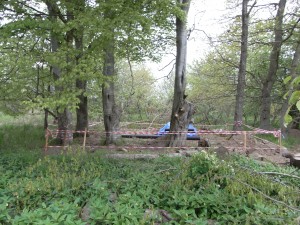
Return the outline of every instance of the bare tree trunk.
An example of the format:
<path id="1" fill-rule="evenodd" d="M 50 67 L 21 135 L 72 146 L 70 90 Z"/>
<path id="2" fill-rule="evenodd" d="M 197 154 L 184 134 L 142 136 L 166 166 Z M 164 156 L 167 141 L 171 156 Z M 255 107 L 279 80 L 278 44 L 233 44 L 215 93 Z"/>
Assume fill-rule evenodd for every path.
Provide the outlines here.
<path id="1" fill-rule="evenodd" d="M 289 127 L 286 127 L 285 124 L 284 118 L 288 110 L 289 106 L 289 100 L 293 92 L 293 85 L 290 84 L 289 87 L 288 92 L 286 96 L 286 99 L 283 104 L 282 108 L 280 121 L 281 131 L 284 136 L 286 136 L 288 132 Z M 291 81 L 293 81 L 297 76 L 297 70 L 296 70 L 300 62 L 300 41 L 297 42 L 296 50 L 295 50 L 291 66 L 290 77 L 291 75 Z M 299 127 L 299 124 L 298 125 Z"/>
<path id="2" fill-rule="evenodd" d="M 244 96 L 245 94 L 245 85 L 246 69 L 247 61 L 248 39 L 249 17 L 250 12 L 254 5 L 252 7 L 248 13 L 248 4 L 249 0 L 243 0 L 242 7 L 242 25 L 241 46 L 241 51 L 239 67 L 238 80 L 237 88 L 236 101 L 235 108 L 234 121 L 234 125 L 233 129 L 236 130 L 241 130 L 241 126 L 243 119 Z"/>
<path id="3" fill-rule="evenodd" d="M 176 62 L 175 73 L 174 96 L 172 110 L 171 119 L 170 132 L 174 134 L 169 135 L 170 139 L 169 146 L 175 147 L 176 146 L 181 146 L 185 143 L 189 123 L 194 112 L 194 108 L 191 103 L 187 102 L 185 98 L 186 78 L 186 66 L 187 44 L 187 34 L 186 21 L 181 18 L 177 17 L 176 20 L 176 41 L 177 49 Z M 186 18 L 187 18 L 190 5 L 190 0 L 177 0 L 178 3 L 181 4 L 181 8 L 185 14 Z"/>
<path id="4" fill-rule="evenodd" d="M 88 128 L 88 99 L 86 95 L 85 96 L 87 85 L 87 81 L 85 80 L 80 79 L 76 79 L 76 88 L 80 90 L 81 91 L 80 95 L 78 95 L 79 102 L 78 107 L 76 110 L 76 130 L 79 131 L 83 131 Z M 76 49 L 80 52 L 76 57 L 76 64 L 79 64 L 79 61 L 81 57 L 83 49 L 83 32 L 78 30 L 76 32 L 75 39 L 75 43 Z"/>
<path id="5" fill-rule="evenodd" d="M 65 145 L 71 144 L 73 140 L 73 134 L 71 125 L 72 117 L 71 113 L 66 107 L 61 113 L 59 109 L 58 112 L 58 130 L 57 138 L 60 144 Z"/>
<path id="6" fill-rule="evenodd" d="M 102 100 L 103 104 L 104 122 L 106 135 L 106 139 L 105 144 L 107 145 L 115 143 L 116 140 L 118 136 L 115 132 L 118 131 L 119 127 L 120 115 L 120 111 L 116 105 L 115 101 L 114 78 L 115 74 L 114 73 L 115 60 L 114 55 L 114 48 L 112 43 L 111 43 L 108 48 L 105 49 L 104 54 L 104 62 L 103 75 L 107 77 L 107 82 L 105 82 L 102 86 Z"/>
<path id="7" fill-rule="evenodd" d="M 47 129 L 48 127 L 48 112 L 45 108 L 44 110 L 44 129 Z"/>
<path id="8" fill-rule="evenodd" d="M 76 82 L 76 88 L 81 90 L 82 92 L 78 97 L 78 99 L 81 101 L 78 103 L 78 107 L 76 110 L 76 131 L 83 131 L 86 129 L 88 129 L 88 100 L 86 95 L 85 97 L 86 85 L 87 87 L 87 82 L 84 80 L 77 79 Z"/>
<path id="9" fill-rule="evenodd" d="M 104 58 L 103 73 L 104 77 L 106 77 L 105 81 L 102 86 L 102 99 L 104 119 L 104 123 L 106 135 L 105 145 L 114 144 L 119 136 L 116 133 L 119 129 L 120 116 L 121 112 L 115 101 L 115 89 L 114 85 L 115 79 L 115 65 L 114 32 L 114 28 L 112 27 L 106 32 L 109 32 L 108 37 L 105 44 L 104 53 Z M 115 16 L 113 10 L 107 9 L 104 13 L 104 17 L 107 19 L 111 19 Z M 111 0 L 105 0 L 105 2 L 109 2 Z"/>
<path id="10" fill-rule="evenodd" d="M 272 101 L 271 96 L 273 85 L 276 79 L 276 74 L 278 69 L 279 59 L 283 38 L 283 28 L 282 26 L 284 13 L 286 2 L 286 0 L 280 0 L 279 3 L 275 21 L 275 27 L 274 32 L 275 38 L 270 56 L 269 68 L 267 76 L 264 82 L 263 81 L 262 96 L 261 94 L 262 101 L 261 105 L 260 124 L 260 128 L 269 130 L 270 128 L 271 130 L 270 117 L 271 105 Z"/>
<path id="11" fill-rule="evenodd" d="M 76 131 L 83 131 L 88 128 L 88 100 L 86 95 L 84 94 L 86 93 L 87 81 L 83 79 L 77 78 L 76 81 L 76 90 L 80 90 L 80 94 L 77 96 L 79 100 L 76 111 Z M 76 65 L 78 65 L 83 53 L 83 33 L 84 27 L 80 26 L 74 30 L 73 35 L 74 36 L 76 53 L 75 60 Z M 85 0 L 78 0 L 77 3 L 73 2 L 73 8 L 75 16 L 75 17 L 80 13 L 84 12 L 85 8 Z M 82 133 L 76 133 L 75 136 L 81 136 L 84 134 Z"/>

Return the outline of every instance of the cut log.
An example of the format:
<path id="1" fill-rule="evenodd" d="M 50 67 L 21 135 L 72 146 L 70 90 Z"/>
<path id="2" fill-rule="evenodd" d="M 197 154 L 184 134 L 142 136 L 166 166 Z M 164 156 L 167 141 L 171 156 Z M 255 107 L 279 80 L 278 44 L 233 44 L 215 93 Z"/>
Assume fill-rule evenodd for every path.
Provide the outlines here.
<path id="1" fill-rule="evenodd" d="M 298 154 L 294 154 L 293 157 L 290 158 L 290 163 L 291 165 L 296 167 L 299 168 L 300 168 L 300 153 L 296 153 Z"/>
<path id="2" fill-rule="evenodd" d="M 295 153 L 295 154 L 288 152 L 290 151 L 285 150 L 282 152 L 282 156 L 290 159 L 290 165 L 292 166 L 296 166 L 294 167 L 300 168 L 300 153 Z"/>

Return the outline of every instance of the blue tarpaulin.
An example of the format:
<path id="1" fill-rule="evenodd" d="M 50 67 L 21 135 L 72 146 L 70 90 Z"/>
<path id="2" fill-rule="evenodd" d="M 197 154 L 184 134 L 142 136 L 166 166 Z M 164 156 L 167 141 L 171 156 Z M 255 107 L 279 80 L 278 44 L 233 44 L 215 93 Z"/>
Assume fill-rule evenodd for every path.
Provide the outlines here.
<path id="1" fill-rule="evenodd" d="M 188 131 L 187 135 L 188 137 L 192 137 L 197 136 L 197 130 L 193 125 L 191 122 L 188 127 Z M 166 123 L 162 128 L 161 127 L 158 133 L 158 135 L 163 135 L 169 132 L 170 130 L 170 122 Z"/>

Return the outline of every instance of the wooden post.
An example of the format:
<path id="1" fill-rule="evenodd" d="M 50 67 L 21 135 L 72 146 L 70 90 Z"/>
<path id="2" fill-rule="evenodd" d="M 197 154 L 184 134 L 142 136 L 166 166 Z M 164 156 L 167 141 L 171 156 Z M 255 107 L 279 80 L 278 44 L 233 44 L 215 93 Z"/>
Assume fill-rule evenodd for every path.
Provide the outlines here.
<path id="1" fill-rule="evenodd" d="M 66 146 L 67 136 L 67 130 L 63 130 L 64 135 L 63 138 L 63 146 Z"/>
<path id="2" fill-rule="evenodd" d="M 247 135 L 246 131 L 242 132 L 244 133 L 244 149 L 247 154 Z"/>
<path id="3" fill-rule="evenodd" d="M 48 141 L 49 137 L 48 133 L 48 129 L 47 127 L 45 131 L 46 135 L 45 133 L 45 140 L 46 138 L 45 143 L 44 152 L 47 152 L 48 148 Z"/>
<path id="4" fill-rule="evenodd" d="M 279 147 L 280 155 L 282 155 L 282 139 L 281 132 L 279 132 Z"/>
<path id="5" fill-rule="evenodd" d="M 85 128 L 84 135 L 83 146 L 83 150 L 85 150 L 86 140 L 87 132 L 87 128 Z"/>

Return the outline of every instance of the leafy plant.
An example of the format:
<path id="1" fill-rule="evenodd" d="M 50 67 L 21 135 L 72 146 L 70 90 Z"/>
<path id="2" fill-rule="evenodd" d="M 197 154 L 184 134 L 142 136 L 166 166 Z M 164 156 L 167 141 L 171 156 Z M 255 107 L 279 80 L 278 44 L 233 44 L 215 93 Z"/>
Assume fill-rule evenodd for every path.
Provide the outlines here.
<path id="1" fill-rule="evenodd" d="M 144 160 L 108 159 L 100 152 L 90 154 L 80 151 L 71 151 L 65 155 L 50 156 L 44 157 L 31 151 L 26 152 L 22 150 L 18 154 L 14 152 L 10 153 L 6 152 L 0 155 L 0 170 L 1 174 L 0 183 L 0 224 L 6 224 L 146 224 L 162 223 L 167 224 L 208 224 L 213 222 L 217 224 L 297 224 L 296 219 L 299 215 L 298 207 L 300 200 L 298 195 L 300 182 L 292 176 L 300 176 L 299 171 L 289 167 L 281 167 L 271 164 L 260 164 L 253 160 L 239 156 L 233 156 L 231 160 L 224 161 L 220 160 L 214 155 L 203 151 L 189 158 L 184 159 L 163 157 L 153 160 Z M 88 209 L 84 220 L 82 216 L 83 209 Z M 164 212 L 168 215 L 167 219 L 159 212 Z"/>

